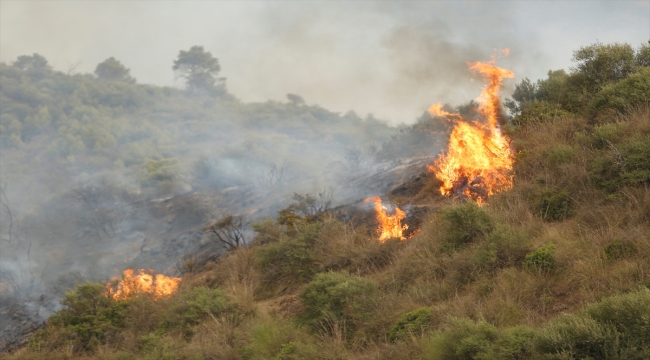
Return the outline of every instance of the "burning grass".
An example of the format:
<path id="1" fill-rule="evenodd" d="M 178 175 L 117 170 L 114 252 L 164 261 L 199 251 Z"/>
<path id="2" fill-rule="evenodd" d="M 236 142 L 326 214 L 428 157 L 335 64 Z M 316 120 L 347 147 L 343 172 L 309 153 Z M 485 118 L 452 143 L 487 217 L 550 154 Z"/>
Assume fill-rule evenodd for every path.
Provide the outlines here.
<path id="1" fill-rule="evenodd" d="M 149 269 L 141 269 L 137 270 L 129 269 L 125 269 L 121 278 L 116 278 L 106 284 L 105 293 L 107 297 L 117 301 L 124 300 L 138 296 L 142 294 L 148 294 L 155 300 L 164 298 L 168 298 L 174 294 L 178 289 L 181 279 L 177 277 L 170 277 L 160 274 L 154 274 L 153 270 Z"/>

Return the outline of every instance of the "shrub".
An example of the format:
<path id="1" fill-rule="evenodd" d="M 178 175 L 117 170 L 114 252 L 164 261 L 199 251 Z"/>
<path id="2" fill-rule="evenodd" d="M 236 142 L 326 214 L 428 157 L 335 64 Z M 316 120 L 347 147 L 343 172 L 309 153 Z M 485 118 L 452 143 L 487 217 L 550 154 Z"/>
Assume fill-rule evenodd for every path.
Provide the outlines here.
<path id="1" fill-rule="evenodd" d="M 513 124 L 517 126 L 523 126 L 538 122 L 544 122 L 559 118 L 570 116 L 569 112 L 562 110 L 560 106 L 546 101 L 535 101 L 529 106 L 523 109 L 520 114 L 513 118 Z"/>
<path id="2" fill-rule="evenodd" d="M 445 238 L 446 242 L 445 246 L 454 249 L 485 236 L 493 230 L 494 226 L 494 222 L 486 210 L 480 207 L 473 202 L 468 202 L 461 205 L 444 208 L 441 212 L 442 217 L 448 222 L 446 237 Z"/>
<path id="3" fill-rule="evenodd" d="M 616 241 L 606 244 L 603 250 L 604 250 L 605 254 L 608 259 L 613 260 L 624 258 L 629 256 L 635 253 L 637 249 L 629 242 Z"/>
<path id="4" fill-rule="evenodd" d="M 389 330 L 387 334 L 390 340 L 395 340 L 411 334 L 420 334 L 430 329 L 432 321 L 432 309 L 429 307 L 424 307 L 401 315 L 397 321 Z"/>
<path id="5" fill-rule="evenodd" d="M 244 347 L 243 352 L 246 359 L 267 359 L 282 360 L 316 358 L 316 350 L 307 334 L 288 323 L 273 321 L 266 321 L 255 325 L 252 330 L 252 339 L 250 344 Z"/>
<path id="6" fill-rule="evenodd" d="M 627 123 L 623 122 L 615 122 L 595 126 L 594 128 L 592 137 L 593 139 L 592 145 L 599 149 L 609 148 L 610 144 L 617 143 L 623 136 L 628 125 Z"/>
<path id="7" fill-rule="evenodd" d="M 556 263 L 554 254 L 555 246 L 552 244 L 547 244 L 530 253 L 525 257 L 524 264 L 526 268 L 532 271 L 550 271 L 555 267 Z"/>
<path id="8" fill-rule="evenodd" d="M 46 328 L 38 332 L 30 341 L 30 348 L 34 349 L 42 347 L 45 343 L 54 342 L 49 345 L 55 348 L 68 344 L 73 344 L 75 349 L 82 351 L 92 350 L 116 334 L 124 327 L 128 309 L 129 301 L 114 301 L 105 296 L 105 289 L 104 284 L 87 282 L 67 292 L 62 303 L 63 309 L 48 319 Z"/>
<path id="9" fill-rule="evenodd" d="M 476 323 L 469 319 L 463 318 L 453 318 L 448 328 L 443 331 L 437 332 L 433 337 L 430 344 L 430 348 L 423 354 L 425 359 L 443 359 L 447 360 L 464 359 L 485 359 L 490 358 L 491 347 L 497 340 L 499 336 L 498 331 L 495 327 L 483 321 L 480 321 Z"/>
<path id="10" fill-rule="evenodd" d="M 621 169 L 619 165 L 615 163 L 612 159 L 608 157 L 601 156 L 595 158 L 590 162 L 589 167 L 590 183 L 596 188 L 604 190 L 610 193 L 617 191 L 623 184 L 621 177 Z"/>
<path id="11" fill-rule="evenodd" d="M 308 245 L 304 238 L 295 238 L 283 237 L 279 242 L 270 244 L 264 247 L 259 248 L 256 254 L 256 261 L 263 272 L 263 281 L 259 290 L 270 290 L 280 284 L 288 286 L 302 283 L 310 280 L 316 272 L 317 268 L 313 251 Z"/>
<path id="12" fill-rule="evenodd" d="M 555 166 L 570 162 L 572 159 L 575 151 L 573 147 L 568 145 L 559 145 L 550 151 L 547 156 L 547 160 L 550 166 Z"/>
<path id="13" fill-rule="evenodd" d="M 346 326 L 348 331 L 354 330 L 355 326 L 367 316 L 367 310 L 370 295 L 376 291 L 376 284 L 371 280 L 351 275 L 345 272 L 339 273 L 329 272 L 317 274 L 314 279 L 300 292 L 299 296 L 306 308 L 302 317 L 302 321 L 315 330 L 322 329 L 330 330 L 329 328 L 334 322 L 342 323 Z"/>
<path id="14" fill-rule="evenodd" d="M 619 82 L 606 87 L 596 94 L 595 98 L 590 105 L 592 114 L 595 115 L 608 109 L 615 110 L 622 113 L 631 108 L 639 104 L 650 102 L 650 68 L 645 67 L 641 67 L 636 73 L 632 74 Z"/>
<path id="15" fill-rule="evenodd" d="M 635 137 L 623 143 L 620 150 L 623 164 L 624 164 L 624 170 L 622 174 L 622 179 L 625 184 L 631 185 L 644 184 L 642 183 L 650 184 L 650 136 L 646 136 L 644 137 Z"/>
<path id="16" fill-rule="evenodd" d="M 486 242 L 490 248 L 494 249 L 496 258 L 496 267 L 502 267 L 513 266 L 521 263 L 530 250 L 530 242 L 522 233 L 512 230 L 509 226 L 503 225 L 497 225 L 494 230 L 486 237 Z"/>
<path id="17" fill-rule="evenodd" d="M 177 329 L 186 330 L 188 326 L 197 324 L 205 318 L 210 317 L 217 316 L 229 309 L 232 305 L 227 303 L 225 290 L 217 289 L 211 289 L 204 287 L 196 287 L 181 294 L 181 298 L 177 301 L 173 302 L 168 308 L 160 325 L 160 330 L 164 332 L 170 330 Z"/>
<path id="18" fill-rule="evenodd" d="M 538 214 L 546 221 L 560 221 L 570 217 L 573 213 L 573 205 L 572 200 L 568 192 L 548 188 L 541 191 L 537 197 L 536 209 Z"/>
<path id="19" fill-rule="evenodd" d="M 588 307 L 576 315 L 565 315 L 548 323 L 540 332 L 536 339 L 536 347 L 540 353 L 556 358 L 639 359 L 647 358 L 650 354 L 650 289 L 641 289 L 631 293 L 612 296 Z"/>

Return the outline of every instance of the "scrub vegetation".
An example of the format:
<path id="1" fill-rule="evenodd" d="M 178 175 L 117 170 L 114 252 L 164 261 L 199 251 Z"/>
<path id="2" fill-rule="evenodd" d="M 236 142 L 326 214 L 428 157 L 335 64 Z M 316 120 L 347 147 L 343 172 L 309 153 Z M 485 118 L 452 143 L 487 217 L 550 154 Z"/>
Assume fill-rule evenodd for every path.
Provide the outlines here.
<path id="1" fill-rule="evenodd" d="M 251 246 L 239 246 L 199 270 L 187 267 L 178 294 L 155 302 L 146 295 L 122 302 L 110 301 L 102 295 L 103 284 L 85 283 L 66 294 L 62 310 L 48 319 L 46 327 L 32 337 L 27 347 L 10 355 L 10 359 L 559 359 L 650 359 L 650 43 L 635 49 L 628 44 L 595 44 L 574 52 L 575 68 L 550 72 L 547 80 L 520 82 L 508 104 L 513 124 L 504 128 L 516 150 L 515 188 L 492 197 L 482 206 L 437 194 L 437 179 L 425 175 L 428 194 L 400 195 L 400 204 L 430 205 L 419 232 L 407 240 L 394 239 L 379 243 L 370 223 L 345 221 L 329 205 L 305 214 L 311 195 L 298 195 L 276 216 L 252 224 L 257 236 Z M 175 141 L 146 142 L 152 122 L 132 101 L 150 105 L 163 120 L 172 109 L 197 100 L 198 79 L 190 95 L 174 90 L 132 85 L 130 78 L 110 85 L 84 85 L 85 91 L 106 91 L 105 103 L 83 104 L 84 94 L 73 83 L 100 84 L 89 76 L 41 75 L 27 75 L 24 69 L 2 64 L 2 72 L 30 103 L 3 115 L 3 146 L 19 151 L 36 139 L 52 138 L 42 149 L 43 158 L 56 164 L 96 161 L 98 167 L 118 161 L 142 173 L 143 186 L 187 181 L 173 169 L 180 165 L 164 157 L 166 146 L 181 146 Z M 385 130 L 368 119 L 344 118 L 301 103 L 238 104 L 219 91 L 200 108 L 185 107 L 188 130 L 197 135 L 208 120 L 207 109 L 220 109 L 236 117 L 272 109 L 312 124 L 338 120 L 341 125 Z M 60 103 L 32 83 L 46 82 L 43 88 L 66 87 L 80 95 L 77 103 Z M 417 133 L 431 119 L 419 122 L 378 146 L 377 156 Z M 240 120 L 254 122 L 260 127 L 283 127 L 281 117 L 270 124 L 251 115 Z M 141 138 L 141 156 L 127 140 Z M 142 124 L 118 119 L 142 118 Z"/>

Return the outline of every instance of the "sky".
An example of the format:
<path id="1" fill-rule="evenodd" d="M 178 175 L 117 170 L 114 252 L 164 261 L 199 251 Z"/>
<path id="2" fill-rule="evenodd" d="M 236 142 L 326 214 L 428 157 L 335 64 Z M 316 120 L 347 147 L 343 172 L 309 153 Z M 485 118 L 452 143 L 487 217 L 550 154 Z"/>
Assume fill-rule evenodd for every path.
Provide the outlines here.
<path id="1" fill-rule="evenodd" d="M 510 48 L 510 56 L 497 59 L 497 65 L 515 71 L 516 78 L 507 82 L 503 94 L 509 94 L 517 82 L 526 77 L 535 80 L 544 77 L 549 69 L 569 69 L 573 50 L 598 42 L 626 42 L 636 47 L 650 39 L 650 0 L 618 1 L 349 1 L 62 1 L 0 0 L 0 62 L 11 63 L 20 55 L 38 53 L 46 57 L 55 70 L 72 73 L 92 73 L 98 63 L 112 56 L 128 67 L 139 83 L 182 87 L 182 81 L 175 78 L 171 66 L 180 51 L 199 44 L 218 58 L 230 92 L 243 101 L 285 101 L 288 93 L 299 94 L 309 103 L 342 113 L 352 110 L 361 116 L 370 114 L 394 124 L 414 122 L 432 103 L 441 102 L 456 105 L 477 97 L 483 84 L 468 69 L 467 62 L 488 60 L 499 49 Z"/>

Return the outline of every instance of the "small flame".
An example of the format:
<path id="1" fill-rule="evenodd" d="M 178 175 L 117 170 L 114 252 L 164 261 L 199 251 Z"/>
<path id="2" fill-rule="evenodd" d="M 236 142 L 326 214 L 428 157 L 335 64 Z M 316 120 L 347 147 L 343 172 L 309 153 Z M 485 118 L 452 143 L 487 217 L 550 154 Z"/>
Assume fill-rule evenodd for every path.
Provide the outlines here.
<path id="1" fill-rule="evenodd" d="M 383 243 L 390 239 L 396 238 L 402 240 L 406 240 L 402 233 L 408 229 L 408 225 L 402 225 L 401 222 L 407 215 L 399 208 L 395 207 L 395 214 L 391 215 L 387 214 L 386 209 L 382 204 L 381 199 L 377 196 L 366 199 L 365 202 L 373 201 L 379 224 L 378 235 L 379 233 L 379 241 Z"/>
<path id="2" fill-rule="evenodd" d="M 460 114 L 454 113 L 450 113 L 442 109 L 443 105 L 440 103 L 436 103 L 431 106 L 428 110 L 428 111 L 431 116 L 459 118 L 461 117 Z"/>
<path id="3" fill-rule="evenodd" d="M 170 297 L 177 291 L 181 278 L 173 277 L 168 277 L 161 274 L 153 275 L 153 270 L 148 270 L 140 269 L 136 271 L 132 269 L 123 270 L 123 275 L 121 279 L 119 277 L 114 279 L 106 285 L 106 296 L 110 297 L 115 300 L 125 300 L 145 293 L 151 295 L 154 300 Z"/>
<path id="4" fill-rule="evenodd" d="M 450 136 L 448 149 L 435 160 L 434 165 L 429 165 L 428 170 L 434 173 L 442 183 L 440 190 L 443 195 L 461 195 L 473 200 L 480 205 L 492 194 L 512 188 L 513 184 L 512 172 L 514 159 L 509 140 L 500 130 L 498 120 L 501 107 L 499 93 L 504 78 L 511 78 L 515 76 L 512 71 L 494 66 L 495 56 L 490 61 L 485 63 L 481 62 L 469 63 L 469 68 L 483 76 L 488 81 L 478 98 L 479 106 L 478 112 L 487 120 L 487 125 L 476 121 L 463 121 L 459 115 L 454 128 Z M 432 109 L 442 111 L 436 103 L 428 112 L 432 113 Z M 505 49 L 500 52 L 504 55 L 509 54 L 509 49 Z"/>

